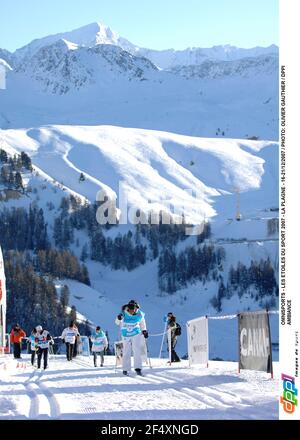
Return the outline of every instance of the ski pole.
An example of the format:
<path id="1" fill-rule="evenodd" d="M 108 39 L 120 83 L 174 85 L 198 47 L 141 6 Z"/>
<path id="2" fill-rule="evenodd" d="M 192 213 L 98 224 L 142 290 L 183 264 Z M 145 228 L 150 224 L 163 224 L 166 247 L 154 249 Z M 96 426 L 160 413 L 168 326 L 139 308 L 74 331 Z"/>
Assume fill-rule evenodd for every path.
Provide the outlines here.
<path id="1" fill-rule="evenodd" d="M 149 365 L 152 370 L 151 359 L 149 352 L 148 344 L 145 338 L 146 347 L 147 351 L 147 356 L 149 361 Z"/>
<path id="2" fill-rule="evenodd" d="M 171 328 L 169 328 L 167 338 L 168 342 L 169 358 L 169 362 L 168 362 L 171 367 L 172 361 L 172 345 L 171 332 L 172 332 Z"/>
<path id="3" fill-rule="evenodd" d="M 160 350 L 159 356 L 159 360 L 161 358 L 162 350 L 165 337 L 165 335 L 167 327 L 167 319 L 165 323 L 164 332 L 162 338 Z"/>

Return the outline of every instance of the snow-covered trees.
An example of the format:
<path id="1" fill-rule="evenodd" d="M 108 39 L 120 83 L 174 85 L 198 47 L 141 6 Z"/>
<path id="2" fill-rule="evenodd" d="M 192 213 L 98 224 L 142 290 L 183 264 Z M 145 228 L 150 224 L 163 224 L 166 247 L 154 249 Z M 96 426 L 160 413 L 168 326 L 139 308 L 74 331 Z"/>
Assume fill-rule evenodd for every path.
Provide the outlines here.
<path id="1" fill-rule="evenodd" d="M 11 189 L 15 189 L 24 191 L 24 186 L 23 182 L 22 173 L 28 171 L 32 172 L 32 165 L 30 157 L 24 152 L 19 155 L 9 156 L 4 149 L 0 149 L 0 184 L 4 185 Z"/>

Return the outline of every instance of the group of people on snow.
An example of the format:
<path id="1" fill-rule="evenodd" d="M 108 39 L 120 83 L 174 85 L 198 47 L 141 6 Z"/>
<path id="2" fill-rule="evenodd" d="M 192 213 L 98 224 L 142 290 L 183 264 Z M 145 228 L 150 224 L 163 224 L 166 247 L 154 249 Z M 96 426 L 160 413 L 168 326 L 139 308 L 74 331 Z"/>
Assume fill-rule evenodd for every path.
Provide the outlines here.
<path id="1" fill-rule="evenodd" d="M 37 367 L 40 368 L 42 359 L 43 357 L 43 365 L 45 370 L 48 366 L 48 357 L 49 345 L 54 343 L 53 339 L 49 332 L 40 325 L 37 325 L 32 331 L 30 335 L 27 339 L 29 344 L 31 356 L 31 364 L 34 365 L 35 357 L 37 354 Z M 13 345 L 13 353 L 15 359 L 21 359 L 21 349 L 22 339 L 27 337 L 25 331 L 17 323 L 12 329 L 10 335 L 10 341 Z"/>
<path id="2" fill-rule="evenodd" d="M 123 348 L 122 357 L 122 364 L 123 374 L 126 375 L 131 371 L 131 357 L 133 353 L 133 366 L 137 375 L 142 375 L 142 353 L 149 335 L 147 329 L 145 318 L 145 314 L 135 300 L 131 300 L 126 304 L 122 306 L 121 311 L 116 317 L 115 322 L 120 328 Z M 48 368 L 48 358 L 49 346 L 55 342 L 47 329 L 43 329 L 42 325 L 38 325 L 32 331 L 30 335 L 27 339 L 30 346 L 31 359 L 31 363 L 34 367 L 35 357 L 37 354 L 37 368 L 40 369 L 42 360 L 44 369 Z M 94 366 L 97 367 L 97 357 L 100 356 L 100 366 L 104 367 L 104 354 L 108 347 L 108 341 L 105 333 L 100 326 L 97 326 L 90 339 L 92 345 L 91 349 L 93 354 Z M 74 321 L 71 321 L 68 327 L 64 329 L 60 337 L 62 341 L 66 346 L 66 356 L 68 361 L 71 361 L 76 354 L 77 350 L 77 346 L 80 336 L 78 329 Z M 169 312 L 165 317 L 166 329 L 170 334 L 170 347 L 168 343 L 168 349 L 171 350 L 171 362 L 179 362 L 180 359 L 175 350 L 177 342 L 177 338 L 181 333 L 181 328 L 172 312 Z M 10 335 L 10 341 L 13 345 L 13 354 L 16 359 L 21 358 L 21 347 L 22 339 L 26 337 L 26 333 L 17 323 L 12 329 Z"/>

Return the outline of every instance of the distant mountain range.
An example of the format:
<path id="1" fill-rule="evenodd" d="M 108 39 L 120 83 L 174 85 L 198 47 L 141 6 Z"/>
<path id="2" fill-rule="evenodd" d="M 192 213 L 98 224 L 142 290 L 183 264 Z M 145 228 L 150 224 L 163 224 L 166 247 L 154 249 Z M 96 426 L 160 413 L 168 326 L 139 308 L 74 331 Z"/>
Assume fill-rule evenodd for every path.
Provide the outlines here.
<path id="1" fill-rule="evenodd" d="M 278 140 L 278 106 L 278 49 L 275 45 L 265 48 L 241 49 L 229 45 L 213 47 L 209 49 L 191 48 L 181 51 L 171 49 L 159 51 L 141 48 L 118 35 L 107 26 L 96 22 L 73 31 L 49 36 L 34 41 L 12 53 L 0 48 L 0 58 L 7 71 L 7 90 L 1 91 L 0 108 L 0 128 L 14 128 L 52 124 L 91 125 L 106 124 L 168 131 L 183 134 L 208 137 L 254 138 Z"/>

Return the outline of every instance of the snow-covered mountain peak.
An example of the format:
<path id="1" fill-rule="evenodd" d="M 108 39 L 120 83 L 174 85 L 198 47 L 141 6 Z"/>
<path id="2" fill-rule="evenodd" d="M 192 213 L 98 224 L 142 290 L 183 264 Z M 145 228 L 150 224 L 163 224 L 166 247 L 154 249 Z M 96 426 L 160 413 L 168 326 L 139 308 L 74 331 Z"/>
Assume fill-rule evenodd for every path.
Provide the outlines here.
<path id="1" fill-rule="evenodd" d="M 19 60 L 27 59 L 33 56 L 43 47 L 51 45 L 56 42 L 61 40 L 65 40 L 76 46 L 91 47 L 101 44 L 108 44 L 117 45 L 125 49 L 131 48 L 135 47 L 131 43 L 124 39 L 119 37 L 119 35 L 104 24 L 95 22 L 68 32 L 51 35 L 38 39 L 34 40 L 30 43 L 19 49 L 15 53 Z"/>
<path id="2" fill-rule="evenodd" d="M 100 23 L 96 22 L 98 23 L 93 23 L 87 26 L 91 28 L 91 29 L 95 29 L 96 33 L 95 32 L 96 37 L 95 40 L 96 44 L 113 44 L 118 45 L 119 35 L 115 32 L 109 27 L 104 24 Z"/>

